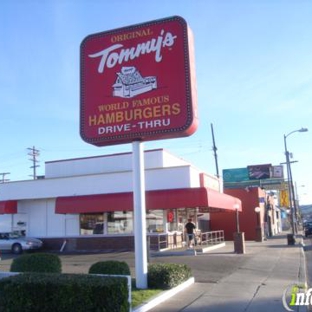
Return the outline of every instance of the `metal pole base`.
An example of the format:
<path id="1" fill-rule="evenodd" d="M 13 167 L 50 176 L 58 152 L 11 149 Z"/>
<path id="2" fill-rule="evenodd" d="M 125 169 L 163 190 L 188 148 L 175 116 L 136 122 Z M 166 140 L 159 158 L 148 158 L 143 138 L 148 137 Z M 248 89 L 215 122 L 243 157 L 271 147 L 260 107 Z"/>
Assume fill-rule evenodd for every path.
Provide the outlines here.
<path id="1" fill-rule="evenodd" d="M 245 241 L 244 232 L 237 232 L 233 234 L 234 244 L 234 252 L 238 254 L 245 254 Z"/>

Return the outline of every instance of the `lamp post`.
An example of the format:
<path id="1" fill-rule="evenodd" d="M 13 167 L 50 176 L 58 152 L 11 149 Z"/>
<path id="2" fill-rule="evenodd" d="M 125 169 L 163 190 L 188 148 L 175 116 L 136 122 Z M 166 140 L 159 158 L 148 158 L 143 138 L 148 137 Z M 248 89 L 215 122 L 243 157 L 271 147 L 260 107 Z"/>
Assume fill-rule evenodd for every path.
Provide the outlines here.
<path id="1" fill-rule="evenodd" d="M 295 196 L 291 170 L 290 154 L 287 148 L 287 137 L 296 132 L 306 132 L 309 130 L 306 128 L 302 128 L 297 130 L 292 131 L 286 135 L 284 135 L 284 144 L 286 160 L 287 174 L 288 185 L 289 199 L 289 206 L 291 214 L 291 219 L 292 233 L 293 237 L 296 234 L 297 230 L 295 226 L 295 218 L 294 214 L 296 209 Z"/>
<path id="2" fill-rule="evenodd" d="M 234 204 L 233 208 L 235 209 L 236 217 L 236 231 L 233 236 L 234 242 L 234 252 L 238 253 L 239 254 L 244 254 L 245 252 L 245 242 L 244 233 L 240 231 L 239 217 L 239 213 L 240 205 L 238 204 Z"/>
<path id="3" fill-rule="evenodd" d="M 236 232 L 239 233 L 240 233 L 239 217 L 239 207 L 240 207 L 237 203 L 236 205 L 235 203 L 234 208 L 236 211 Z"/>
<path id="4" fill-rule="evenodd" d="M 255 207 L 254 212 L 255 210 L 256 216 L 256 237 L 255 241 L 258 242 L 262 242 L 262 237 L 263 237 L 262 233 L 262 229 L 261 225 L 260 216 L 261 208 L 259 207 Z"/>

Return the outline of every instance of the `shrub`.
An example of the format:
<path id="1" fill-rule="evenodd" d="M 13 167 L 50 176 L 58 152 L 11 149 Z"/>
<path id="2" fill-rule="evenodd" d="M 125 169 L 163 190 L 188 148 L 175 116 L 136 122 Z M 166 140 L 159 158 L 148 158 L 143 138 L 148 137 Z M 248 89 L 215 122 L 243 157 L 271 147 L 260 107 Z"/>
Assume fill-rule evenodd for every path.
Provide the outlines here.
<path id="1" fill-rule="evenodd" d="M 6 278 L 0 279 L 0 311 L 45 312 L 56 311 L 77 312 L 93 311 L 104 312 L 125 312 L 129 311 L 127 279 L 125 278 L 101 277 L 93 275 L 83 274 L 72 274 L 38 273 L 33 272 L 20 274 Z"/>
<path id="2" fill-rule="evenodd" d="M 123 261 L 115 261 L 112 260 L 108 261 L 102 261 L 95 263 L 91 266 L 89 270 L 89 274 L 106 274 L 125 275 L 131 275 L 130 273 L 130 269 L 127 263 Z"/>
<path id="3" fill-rule="evenodd" d="M 10 269 L 11 272 L 31 272 L 52 273 L 61 273 L 61 261 L 59 257 L 55 254 L 41 253 L 35 253 L 33 254 L 24 254 L 14 259 L 12 262 Z"/>
<path id="4" fill-rule="evenodd" d="M 178 285 L 187 280 L 192 276 L 190 268 L 186 265 L 182 264 L 167 263 L 157 264 L 155 263 L 148 266 L 148 284 L 149 288 L 168 289 L 172 288 Z"/>

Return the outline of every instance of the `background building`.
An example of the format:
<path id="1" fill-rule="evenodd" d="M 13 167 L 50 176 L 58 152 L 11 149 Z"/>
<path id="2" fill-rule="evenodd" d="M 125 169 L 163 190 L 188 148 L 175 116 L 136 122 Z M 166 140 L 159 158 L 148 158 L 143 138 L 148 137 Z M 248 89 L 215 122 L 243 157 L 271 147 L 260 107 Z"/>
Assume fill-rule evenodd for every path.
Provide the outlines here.
<path id="1" fill-rule="evenodd" d="M 225 189 L 224 192 L 229 195 L 239 198 L 242 202 L 242 212 L 239 217 L 240 219 L 240 230 L 245 233 L 245 240 L 251 240 L 261 241 L 266 237 L 278 234 L 282 229 L 280 209 L 275 204 L 275 200 L 274 195 L 268 195 L 266 191 L 258 187 L 245 187 L 247 188 Z M 225 240 L 233 240 L 233 234 L 236 230 L 235 225 L 235 216 L 231 214 L 225 214 L 215 213 L 210 215 L 211 223 L 211 229 L 214 230 L 220 228 L 224 229 Z M 256 210 L 257 207 L 261 208 Z"/>

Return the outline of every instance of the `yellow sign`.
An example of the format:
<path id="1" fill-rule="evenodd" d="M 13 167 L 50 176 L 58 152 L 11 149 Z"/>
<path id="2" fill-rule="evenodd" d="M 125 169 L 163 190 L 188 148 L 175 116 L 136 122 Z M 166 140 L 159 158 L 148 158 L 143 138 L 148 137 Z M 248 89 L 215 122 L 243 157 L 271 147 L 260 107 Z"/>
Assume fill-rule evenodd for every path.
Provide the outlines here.
<path id="1" fill-rule="evenodd" d="M 285 207 L 289 207 L 290 205 L 289 199 L 289 195 L 288 190 L 280 190 L 279 195 L 280 193 L 280 206 Z"/>

